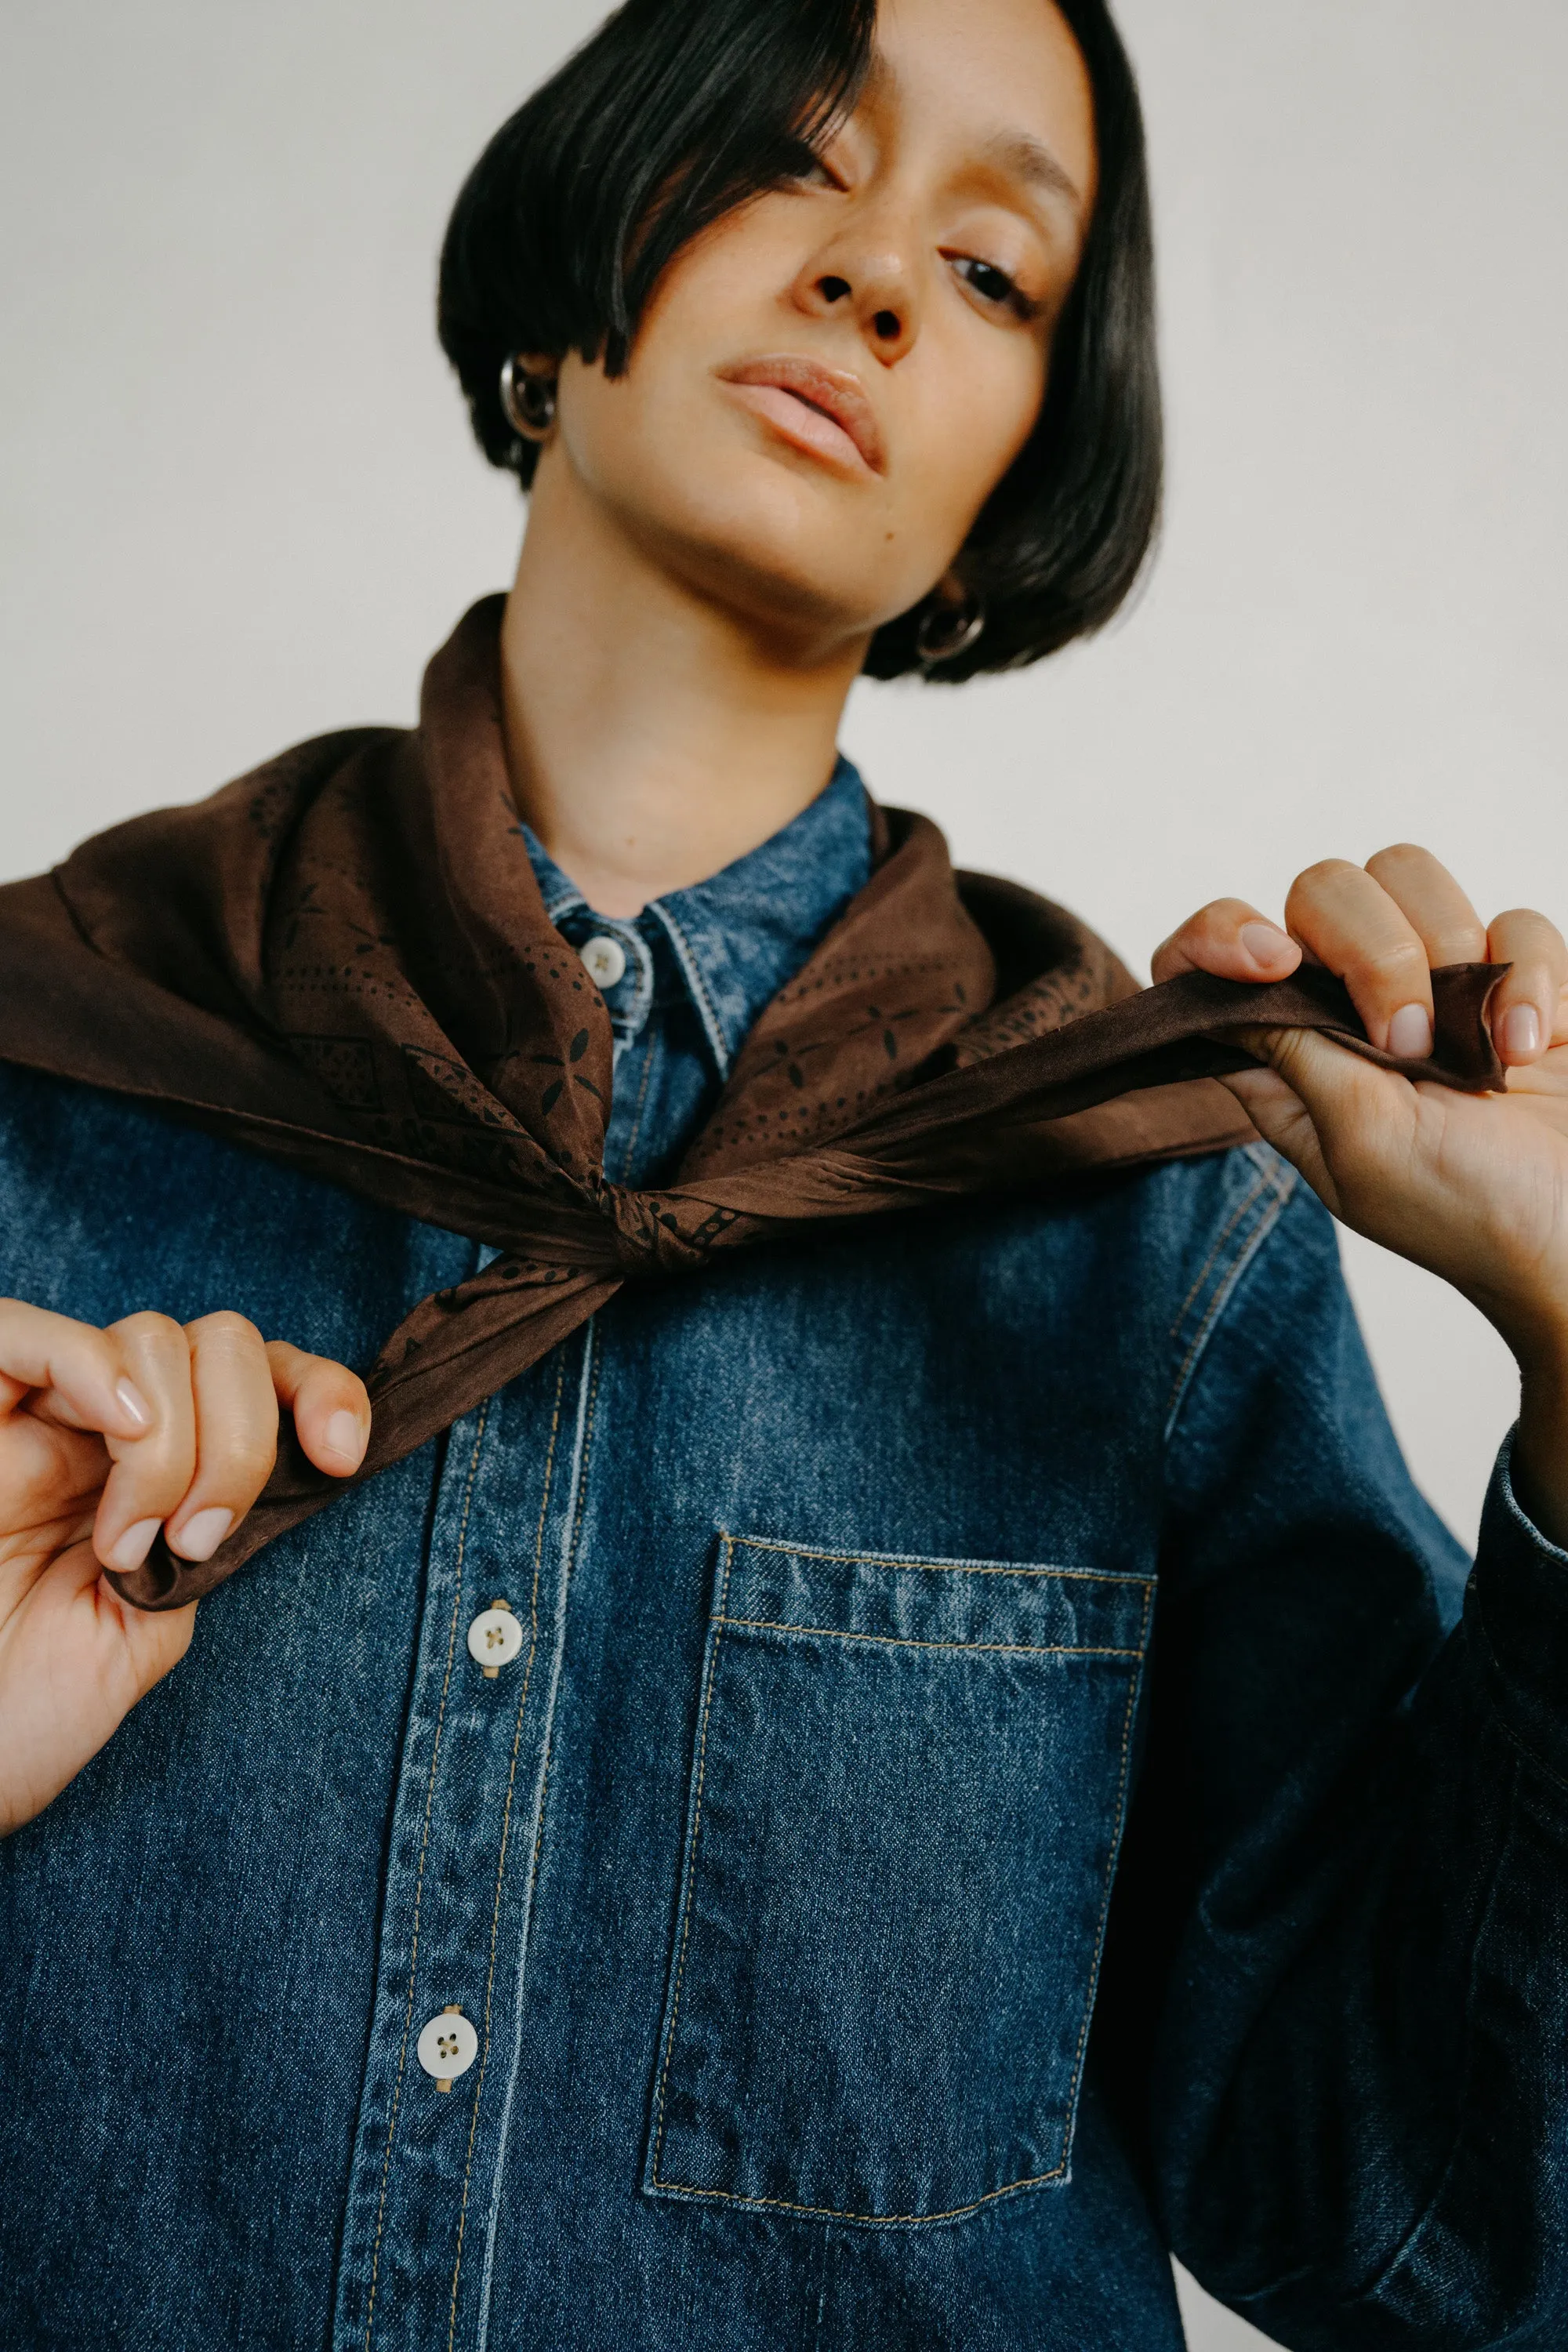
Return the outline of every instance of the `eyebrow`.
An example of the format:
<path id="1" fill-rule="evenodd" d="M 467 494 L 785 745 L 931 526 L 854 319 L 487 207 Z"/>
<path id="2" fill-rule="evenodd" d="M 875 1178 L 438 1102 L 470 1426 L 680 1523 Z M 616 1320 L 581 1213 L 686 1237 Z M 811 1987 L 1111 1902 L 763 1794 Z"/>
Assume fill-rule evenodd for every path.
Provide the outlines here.
<path id="1" fill-rule="evenodd" d="M 987 163 L 1042 192 L 1064 197 L 1079 206 L 1083 200 L 1081 190 L 1048 146 L 1029 132 L 1001 132 L 985 142 L 980 152 Z"/>
<path id="2" fill-rule="evenodd" d="M 982 142 L 977 154 L 984 164 L 1046 194 L 1064 198 L 1081 210 L 1085 194 L 1049 146 L 1031 132 L 1016 130 L 996 131 Z M 883 52 L 874 47 L 856 95 L 856 101 L 896 96 L 899 78 Z"/>

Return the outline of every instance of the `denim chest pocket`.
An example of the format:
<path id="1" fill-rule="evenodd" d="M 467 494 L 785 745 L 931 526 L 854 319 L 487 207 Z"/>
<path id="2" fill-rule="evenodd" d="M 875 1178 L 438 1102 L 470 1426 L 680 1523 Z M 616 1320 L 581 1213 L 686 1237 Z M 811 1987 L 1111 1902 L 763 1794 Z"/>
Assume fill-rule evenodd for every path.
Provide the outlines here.
<path id="1" fill-rule="evenodd" d="M 649 2192 L 872 2225 L 950 2222 L 998 2198 L 1065 2179 L 1109 1896 L 1126 1801 L 1131 1733 L 1152 1602 L 1152 1580 L 1073 1568 L 828 1553 L 763 1538 L 721 1537 L 700 1702 L 673 1952 L 658 2058 L 644 2186 Z"/>

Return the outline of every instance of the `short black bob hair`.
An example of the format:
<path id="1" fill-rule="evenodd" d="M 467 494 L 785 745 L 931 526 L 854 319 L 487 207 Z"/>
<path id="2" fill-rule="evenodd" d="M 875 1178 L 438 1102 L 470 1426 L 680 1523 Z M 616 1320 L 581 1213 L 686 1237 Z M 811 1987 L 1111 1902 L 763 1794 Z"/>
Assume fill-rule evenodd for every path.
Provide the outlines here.
<path id="1" fill-rule="evenodd" d="M 500 371 L 510 352 L 577 352 L 622 373 L 656 280 L 691 236 L 800 163 L 801 147 L 852 102 L 869 62 L 876 0 L 627 0 L 492 139 L 460 193 L 446 235 L 439 270 L 438 331 L 468 399 L 476 435 L 490 461 L 531 479 L 537 449 L 516 436 L 500 404 Z M 926 673 L 947 680 L 1025 665 L 1106 624 L 1133 587 L 1158 525 L 1163 467 L 1152 238 L 1142 117 L 1132 70 L 1104 0 L 1054 0 L 1084 56 L 1095 97 L 1100 190 L 1078 279 L 1055 336 L 1048 391 L 1031 440 L 987 502 L 957 562 L 960 578 L 986 604 L 986 625 L 973 646 Z M 916 641 L 923 603 L 875 633 L 865 668 L 887 679 L 921 667 Z"/>

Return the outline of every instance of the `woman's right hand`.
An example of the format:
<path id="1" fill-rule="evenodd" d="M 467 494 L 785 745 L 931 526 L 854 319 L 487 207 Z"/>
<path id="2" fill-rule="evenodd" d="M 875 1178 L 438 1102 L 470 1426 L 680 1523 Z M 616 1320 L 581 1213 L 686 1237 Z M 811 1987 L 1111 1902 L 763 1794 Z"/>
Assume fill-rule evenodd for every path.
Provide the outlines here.
<path id="1" fill-rule="evenodd" d="M 99 1571 L 139 1567 L 162 1527 L 173 1551 L 191 1560 L 207 1559 L 255 1502 L 274 1466 L 280 1405 L 290 1409 L 303 1451 L 320 1470 L 346 1478 L 361 1465 L 372 1420 L 363 1383 L 343 1366 L 263 1339 L 242 1316 L 218 1312 L 184 1327 L 157 1313 L 135 1314 L 102 1330 L 15 1300 L 0 1300 L 0 1836 L 38 1813 L 113 1733 L 131 1708 L 185 1653 L 197 1605 L 151 1614 L 124 1604 Z"/>

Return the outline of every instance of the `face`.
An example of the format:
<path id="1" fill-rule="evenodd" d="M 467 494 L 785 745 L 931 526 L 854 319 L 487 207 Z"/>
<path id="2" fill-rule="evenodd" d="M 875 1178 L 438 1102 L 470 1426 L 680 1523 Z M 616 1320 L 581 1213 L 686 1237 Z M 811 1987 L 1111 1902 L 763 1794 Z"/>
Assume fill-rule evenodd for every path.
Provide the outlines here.
<path id="1" fill-rule="evenodd" d="M 623 379 L 570 356 L 561 373 L 557 428 L 542 458 L 533 501 L 585 501 L 665 571 L 809 656 L 836 656 L 919 601 L 946 572 L 986 499 L 1027 440 L 1044 397 L 1053 330 L 1073 284 L 1096 192 L 1092 90 L 1077 45 L 1049 0 L 884 0 L 872 71 L 859 106 L 795 180 L 758 195 L 686 247 L 661 278 Z"/>

